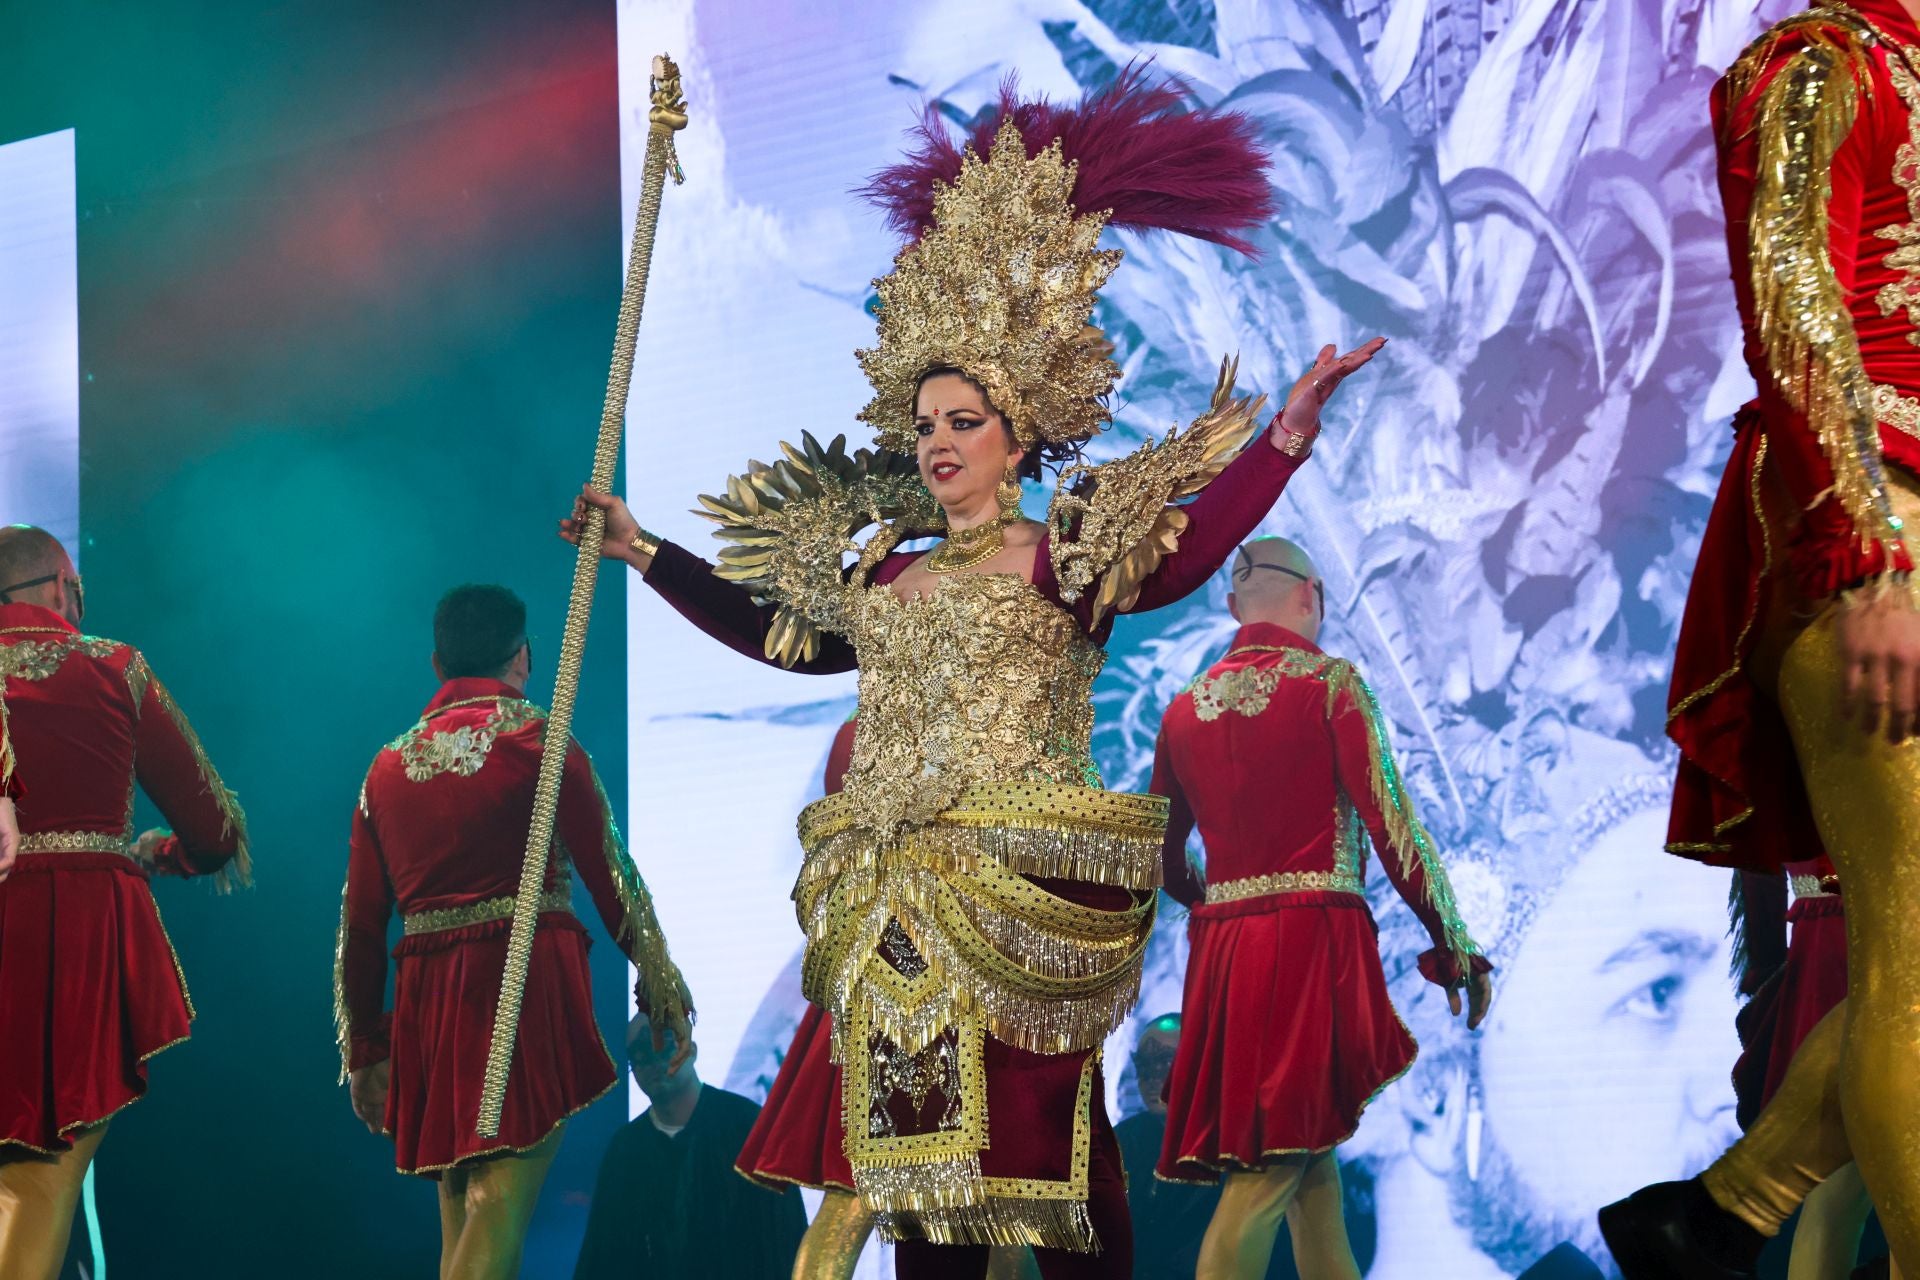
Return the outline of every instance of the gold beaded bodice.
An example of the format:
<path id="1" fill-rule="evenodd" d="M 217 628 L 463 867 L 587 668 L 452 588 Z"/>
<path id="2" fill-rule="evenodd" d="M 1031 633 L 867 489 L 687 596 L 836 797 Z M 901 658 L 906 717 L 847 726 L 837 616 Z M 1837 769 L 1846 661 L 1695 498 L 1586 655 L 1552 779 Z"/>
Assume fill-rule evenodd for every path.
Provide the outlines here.
<path id="1" fill-rule="evenodd" d="M 881 836 L 930 821 L 969 787 L 1003 782 L 1055 782 L 1097 787 L 1101 783 L 1090 753 L 1092 684 L 1105 659 L 1071 615 L 1015 574 L 961 574 L 943 579 L 930 594 L 903 601 L 886 585 L 864 588 L 851 609 L 850 633 L 860 661 L 859 730 L 844 790 L 862 825 Z"/>

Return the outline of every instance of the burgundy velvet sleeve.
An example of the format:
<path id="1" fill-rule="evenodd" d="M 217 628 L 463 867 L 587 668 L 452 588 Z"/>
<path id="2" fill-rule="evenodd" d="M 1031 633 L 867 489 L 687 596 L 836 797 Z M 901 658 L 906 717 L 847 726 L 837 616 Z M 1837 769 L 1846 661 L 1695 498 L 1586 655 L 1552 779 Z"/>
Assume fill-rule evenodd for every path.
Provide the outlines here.
<path id="1" fill-rule="evenodd" d="M 776 613 L 776 605 L 757 603 L 745 588 L 717 577 L 712 565 L 672 542 L 662 542 L 643 578 L 666 602 L 701 631 L 743 655 L 769 665 L 781 665 L 765 655 L 765 640 Z M 833 674 L 855 669 L 854 649 L 841 637 L 827 633 L 815 658 L 796 662 L 790 670 L 808 674 Z"/>
<path id="2" fill-rule="evenodd" d="M 653 1013 L 651 992 L 679 991 L 689 1013 L 693 1012 L 680 974 L 670 959 L 650 897 L 622 842 L 606 797 L 587 753 L 576 743 L 571 746 L 564 766 L 556 823 L 556 835 L 571 858 L 610 937 L 614 938 L 636 969 L 635 996 L 640 1012 Z"/>
<path id="3" fill-rule="evenodd" d="M 346 1019 L 348 1070 L 356 1070 L 389 1058 L 391 1015 L 384 1007 L 387 972 L 387 930 L 393 907 L 393 898 L 373 823 L 361 807 L 354 808 L 347 875 L 342 910 L 340 965 L 341 991 Z"/>
<path id="4" fill-rule="evenodd" d="M 1767 396 L 1768 467 L 1777 469 L 1793 499 L 1794 510 L 1806 512 L 1788 551 L 1788 570 L 1801 599 L 1820 600 L 1891 569 L 1912 569 L 1912 562 L 1903 550 L 1891 562 L 1880 544 L 1863 545 L 1853 521 L 1833 491 L 1834 473 L 1824 449 L 1804 416 L 1789 409 L 1779 394 Z M 1855 126 L 1838 149 L 1830 169 L 1828 256 L 1843 298 L 1856 290 L 1857 256 L 1867 181 L 1884 181 L 1884 174 L 1874 173 L 1875 131 L 1886 127 L 1875 97 L 1898 97 L 1863 93 Z M 1774 75 L 1803 50 L 1798 41 L 1782 41 L 1770 71 L 1729 114 L 1721 92 L 1715 99 L 1717 131 L 1724 140 L 1719 157 L 1719 180 L 1728 219 L 1731 254 L 1737 274 L 1751 270 L 1750 216 L 1761 141 L 1751 124 L 1752 111 Z M 1737 291 L 1750 351 L 1758 330 L 1749 283 L 1739 279 Z M 1772 369 L 1776 385 L 1786 385 L 1805 375 L 1803 369 Z M 1851 334 L 1851 320 L 1844 312 L 1835 318 Z"/>
<path id="5" fill-rule="evenodd" d="M 1196 821 L 1169 756 L 1164 724 L 1157 742 L 1149 792 L 1169 799 L 1169 816 L 1161 857 L 1164 889 L 1171 898 L 1190 909 L 1204 900 L 1204 887 L 1189 858 L 1186 846 Z"/>
<path id="6" fill-rule="evenodd" d="M 1138 599 L 1128 612 L 1143 612 L 1175 603 L 1206 583 L 1266 517 L 1305 458 L 1285 455 L 1270 443 L 1270 429 L 1265 429 L 1204 489 L 1183 507 L 1190 523 L 1179 539 L 1179 545 L 1143 583 Z"/>
<path id="7" fill-rule="evenodd" d="M 1418 959 L 1419 970 L 1429 981 L 1441 986 L 1457 986 L 1465 977 L 1448 943 L 1445 919 L 1433 901 L 1425 869 L 1417 850 L 1401 850 L 1395 844 L 1383 810 L 1375 797 L 1373 749 L 1366 716 L 1350 697 L 1342 696 L 1329 725 L 1339 783 L 1369 834 L 1383 868 L 1395 890 L 1419 920 L 1434 945 Z M 1482 956 L 1473 956 L 1474 973 L 1487 972 L 1492 966 Z"/>
<path id="8" fill-rule="evenodd" d="M 835 794 L 843 789 L 845 776 L 850 766 L 857 727 L 857 721 L 850 719 L 839 727 L 831 744 L 824 772 L 823 788 L 825 794 Z"/>
<path id="9" fill-rule="evenodd" d="M 148 671 L 135 730 L 135 763 L 137 780 L 167 821 L 171 831 L 154 852 L 155 869 L 164 873 L 196 875 L 218 872 L 241 853 L 246 841 L 245 819 L 201 748 L 196 735 L 160 680 Z M 137 655 L 132 662 L 144 663 Z"/>

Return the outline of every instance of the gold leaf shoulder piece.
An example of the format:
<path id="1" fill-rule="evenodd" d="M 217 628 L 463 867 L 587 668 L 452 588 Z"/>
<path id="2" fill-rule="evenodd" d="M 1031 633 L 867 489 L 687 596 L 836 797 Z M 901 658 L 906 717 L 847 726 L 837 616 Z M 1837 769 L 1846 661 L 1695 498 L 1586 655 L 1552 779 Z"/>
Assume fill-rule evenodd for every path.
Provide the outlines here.
<path id="1" fill-rule="evenodd" d="M 726 545 L 719 556 L 718 576 L 746 587 L 759 601 L 777 603 L 780 611 L 766 641 L 766 655 L 786 667 L 817 655 L 822 631 L 845 632 L 850 589 L 843 567 L 845 555 L 862 551 L 855 536 L 875 525 L 888 525 L 860 557 L 861 576 L 902 536 L 942 530 L 945 518 L 920 479 L 914 460 L 892 452 L 861 449 L 849 455 L 844 434 L 824 447 L 808 432 L 798 447 L 782 443 L 783 458 L 772 466 L 751 461 L 746 474 L 729 478 L 724 496 L 701 495 L 696 513 L 720 525 L 716 534 Z"/>
<path id="2" fill-rule="evenodd" d="M 1185 511 L 1174 503 L 1200 492 L 1222 471 L 1253 434 L 1264 397 L 1235 397 L 1236 359 L 1224 360 L 1208 411 L 1182 432 L 1174 431 L 1157 444 L 1150 440 L 1128 456 L 1097 466 L 1075 466 L 1064 472 L 1049 511 L 1050 541 L 1053 568 L 1064 600 L 1072 603 L 1097 582 L 1091 625 L 1134 606 L 1144 582 L 1175 549 L 1189 522 Z"/>
<path id="3" fill-rule="evenodd" d="M 1888 498 L 1872 389 L 1829 250 L 1833 160 L 1854 126 L 1861 101 L 1873 92 L 1868 48 L 1879 39 L 1870 26 L 1849 10 L 1823 5 L 1776 27 L 1746 52 L 1729 75 L 1729 86 L 1743 102 L 1769 68 L 1775 68 L 1755 104 L 1750 124 L 1759 153 L 1749 220 L 1749 252 L 1756 324 L 1775 384 L 1793 407 L 1804 414 L 1832 470 L 1834 492 L 1863 540 L 1891 545 L 1900 542 L 1902 525 Z"/>

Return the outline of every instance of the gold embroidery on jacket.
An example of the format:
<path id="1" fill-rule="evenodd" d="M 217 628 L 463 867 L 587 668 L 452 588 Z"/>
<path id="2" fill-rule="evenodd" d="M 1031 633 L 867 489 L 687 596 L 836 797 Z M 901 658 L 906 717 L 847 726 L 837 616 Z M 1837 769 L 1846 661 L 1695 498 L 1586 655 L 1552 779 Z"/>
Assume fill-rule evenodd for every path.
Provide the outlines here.
<path id="1" fill-rule="evenodd" d="M 0 679 L 15 678 L 30 682 L 42 681 L 54 675 L 69 657 L 77 653 L 94 658 L 111 657 L 126 647 L 114 641 L 80 635 L 66 635 L 52 641 L 20 641 L 0 646 Z"/>
<path id="2" fill-rule="evenodd" d="M 1778 391 L 1806 418 L 1832 468 L 1834 493 L 1864 541 L 1883 544 L 1890 555 L 1900 546 L 1901 524 L 1888 503 L 1871 383 L 1866 376 L 1856 334 L 1831 261 L 1829 206 L 1833 160 L 1853 128 L 1861 99 L 1871 91 L 1871 64 L 1866 48 L 1875 35 L 1858 15 L 1840 6 L 1821 6 L 1784 22 L 1750 48 L 1727 75 L 1735 101 L 1746 99 L 1766 72 L 1782 38 L 1801 41 L 1761 91 L 1750 128 L 1757 141 L 1758 172 L 1749 215 L 1748 240 L 1757 333 Z"/>
<path id="3" fill-rule="evenodd" d="M 390 744 L 390 749 L 400 753 L 408 780 L 422 783 L 447 772 L 469 778 L 482 769 L 498 736 L 511 733 L 545 717 L 544 710 L 525 700 L 502 696 L 460 701 L 438 708 Z M 465 725 L 451 730 L 435 728 L 433 723 L 440 715 L 459 706 L 472 705 L 480 701 L 493 701 L 494 709 L 480 725 Z"/>
<path id="4" fill-rule="evenodd" d="M 1907 196 L 1909 219 L 1880 229 L 1876 236 L 1896 246 L 1886 255 L 1887 268 L 1901 272 L 1900 278 L 1882 287 L 1875 297 L 1883 315 L 1889 317 L 1903 307 L 1916 326 L 1908 340 L 1920 345 L 1920 86 L 1899 55 L 1886 60 L 1890 78 L 1908 114 L 1908 139 L 1897 146 L 1892 178 Z M 1889 388 L 1875 387 L 1876 406 Z"/>

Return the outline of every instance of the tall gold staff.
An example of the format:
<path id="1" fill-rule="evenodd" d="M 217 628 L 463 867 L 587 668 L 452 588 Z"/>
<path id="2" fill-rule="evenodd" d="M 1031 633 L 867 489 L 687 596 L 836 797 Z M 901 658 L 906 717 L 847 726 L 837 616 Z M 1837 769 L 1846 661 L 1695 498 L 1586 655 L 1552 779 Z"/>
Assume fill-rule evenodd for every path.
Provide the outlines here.
<path id="1" fill-rule="evenodd" d="M 550 713 L 546 725 L 540 770 L 484 1081 L 477 1130 L 484 1138 L 498 1135 L 541 896 L 543 892 L 592 599 L 596 583 L 605 512 L 590 507 L 579 547 Z M 614 480 L 637 338 L 665 179 L 670 172 L 676 184 L 683 180 L 672 136 L 688 123 L 678 67 L 664 54 L 652 62 L 649 125 L 641 194 L 617 323 L 614 348 L 591 476 L 593 487 L 608 492 Z"/>

